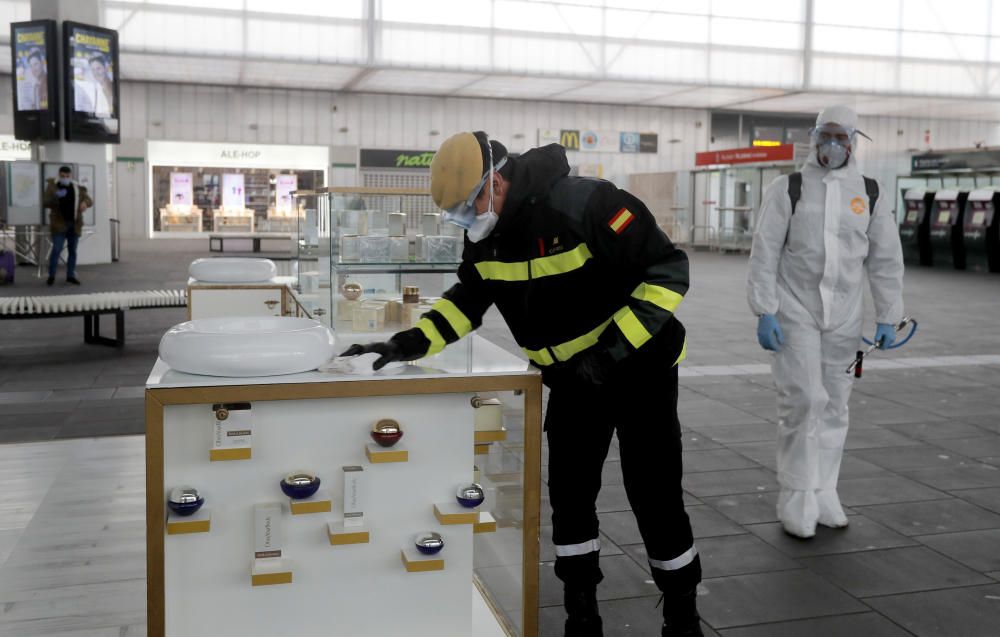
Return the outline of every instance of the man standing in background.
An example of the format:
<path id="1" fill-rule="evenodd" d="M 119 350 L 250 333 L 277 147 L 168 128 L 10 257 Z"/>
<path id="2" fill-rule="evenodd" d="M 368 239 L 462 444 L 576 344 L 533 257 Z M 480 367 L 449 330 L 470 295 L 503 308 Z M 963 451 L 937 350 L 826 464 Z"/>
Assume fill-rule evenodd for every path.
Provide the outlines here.
<path id="1" fill-rule="evenodd" d="M 60 256 L 64 246 L 68 249 L 66 281 L 71 284 L 80 285 L 80 281 L 75 276 L 78 243 L 84 221 L 83 216 L 84 211 L 92 206 L 93 202 L 87 193 L 86 189 L 73 180 L 72 169 L 64 165 L 59 168 L 58 179 L 47 183 L 43 199 L 45 207 L 49 210 L 49 217 L 52 247 L 49 259 L 49 274 L 46 285 L 53 286 Z"/>

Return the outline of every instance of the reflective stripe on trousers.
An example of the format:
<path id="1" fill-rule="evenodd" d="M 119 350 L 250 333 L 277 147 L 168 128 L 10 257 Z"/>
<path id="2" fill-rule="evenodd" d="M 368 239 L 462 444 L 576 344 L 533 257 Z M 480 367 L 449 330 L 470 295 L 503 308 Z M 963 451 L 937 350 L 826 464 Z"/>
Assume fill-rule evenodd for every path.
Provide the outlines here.
<path id="1" fill-rule="evenodd" d="M 657 560 L 649 559 L 648 561 L 651 567 L 668 571 L 678 570 L 692 563 L 698 554 L 696 547 L 692 544 L 691 548 L 675 558 L 668 560 Z"/>
<path id="2" fill-rule="evenodd" d="M 555 552 L 557 557 L 572 557 L 600 551 L 600 539 L 597 538 L 580 543 L 567 545 L 555 545 Z"/>

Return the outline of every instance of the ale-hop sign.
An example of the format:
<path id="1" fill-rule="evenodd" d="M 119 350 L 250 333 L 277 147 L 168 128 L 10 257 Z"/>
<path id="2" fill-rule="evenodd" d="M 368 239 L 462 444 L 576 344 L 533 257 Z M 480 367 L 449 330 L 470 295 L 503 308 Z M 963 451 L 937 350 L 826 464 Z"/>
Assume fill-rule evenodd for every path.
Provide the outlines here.
<path id="1" fill-rule="evenodd" d="M 557 144 L 564 146 L 569 151 L 614 153 L 658 153 L 658 135 L 654 133 L 627 132 L 605 130 L 587 129 L 537 129 L 537 142 L 538 146 Z"/>

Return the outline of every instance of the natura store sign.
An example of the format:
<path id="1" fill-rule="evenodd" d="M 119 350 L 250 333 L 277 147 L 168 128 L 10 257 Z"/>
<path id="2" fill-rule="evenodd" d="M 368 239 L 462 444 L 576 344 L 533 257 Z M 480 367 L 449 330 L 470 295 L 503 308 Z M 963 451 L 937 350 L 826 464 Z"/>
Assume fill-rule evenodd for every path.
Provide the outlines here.
<path id="1" fill-rule="evenodd" d="M 164 165 L 216 167 L 273 168 L 325 170 L 329 165 L 329 148 L 325 146 L 294 146 L 259 144 L 241 144 L 161 141 L 148 141 L 147 146 L 147 161 L 152 165 Z"/>

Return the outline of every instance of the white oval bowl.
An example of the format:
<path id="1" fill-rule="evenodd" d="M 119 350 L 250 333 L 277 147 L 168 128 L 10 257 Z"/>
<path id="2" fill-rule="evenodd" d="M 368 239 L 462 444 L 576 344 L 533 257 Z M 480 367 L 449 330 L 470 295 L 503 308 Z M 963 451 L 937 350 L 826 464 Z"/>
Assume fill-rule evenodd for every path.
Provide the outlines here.
<path id="1" fill-rule="evenodd" d="M 276 276 L 277 270 L 274 262 L 269 259 L 261 258 L 219 257 L 217 258 L 200 258 L 193 261 L 189 266 L 189 274 L 193 279 L 204 282 L 223 283 L 250 283 L 267 281 Z"/>
<path id="2" fill-rule="evenodd" d="M 218 318 L 197 319 L 176 325 L 165 333 L 159 344 L 159 356 L 174 370 L 193 374 L 230 377 L 249 377 L 291 374 L 314 370 L 332 358 L 335 353 L 335 340 L 332 330 L 312 319 L 291 317 L 222 317 Z"/>

